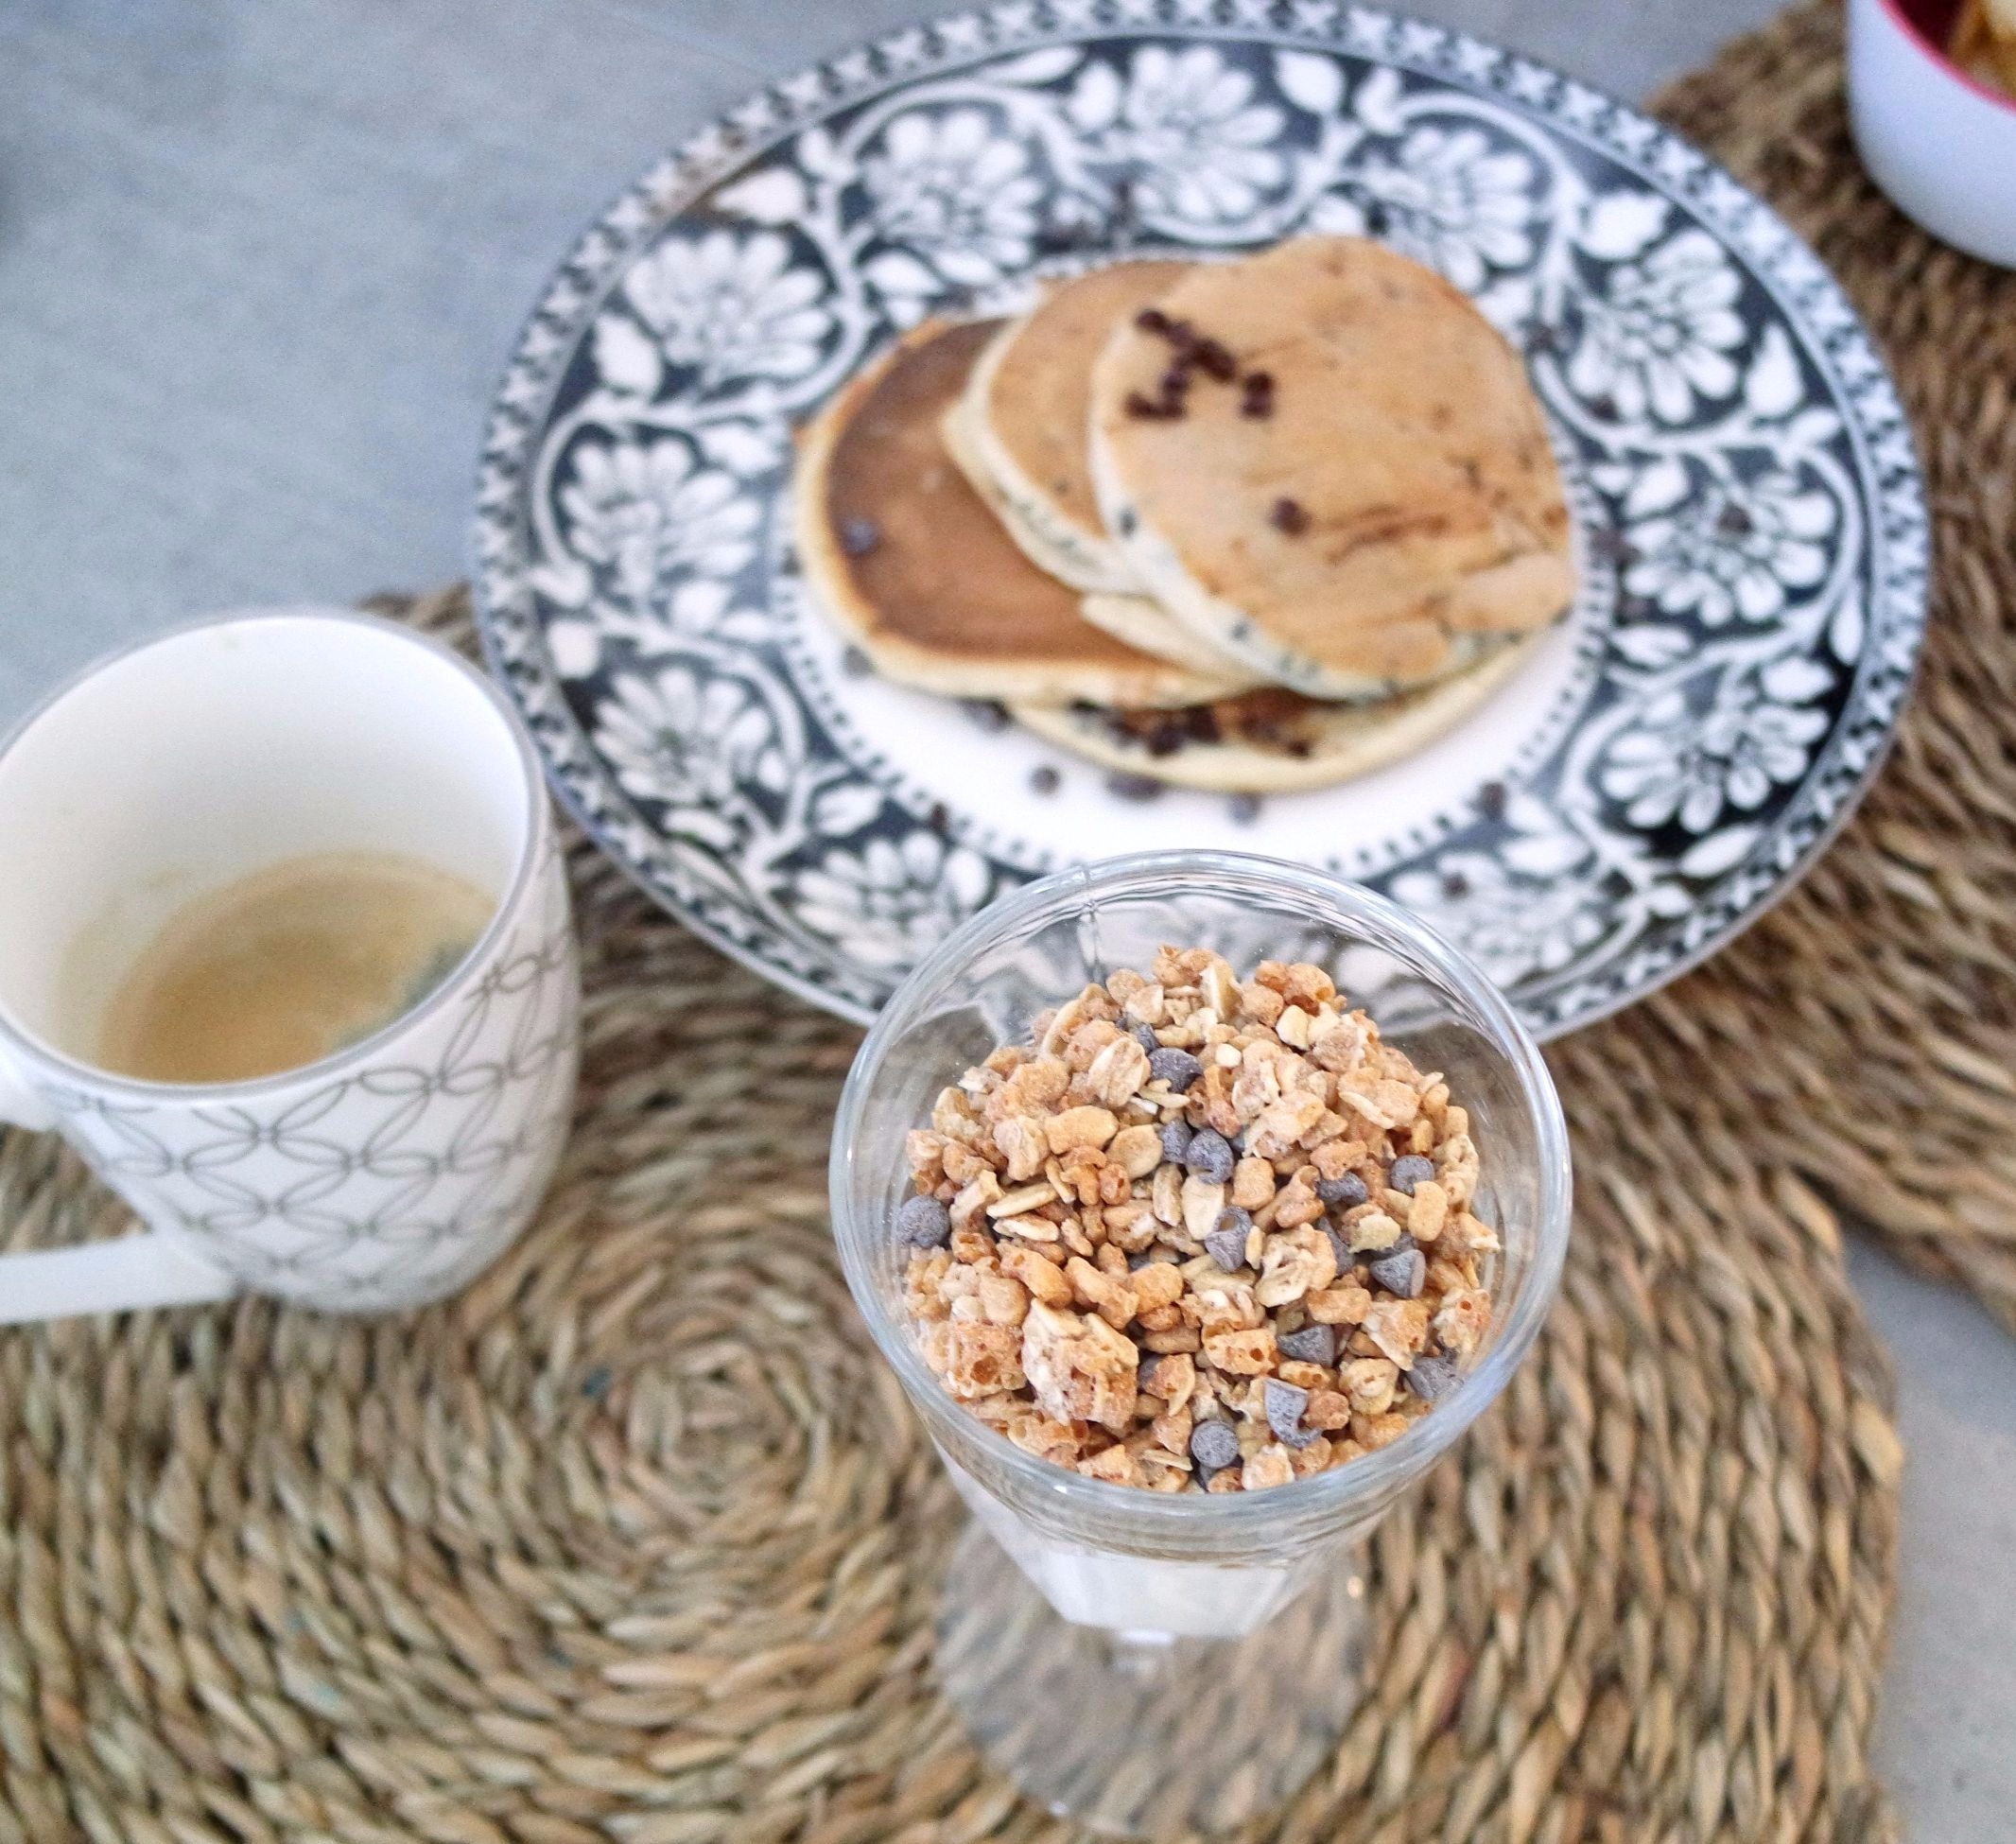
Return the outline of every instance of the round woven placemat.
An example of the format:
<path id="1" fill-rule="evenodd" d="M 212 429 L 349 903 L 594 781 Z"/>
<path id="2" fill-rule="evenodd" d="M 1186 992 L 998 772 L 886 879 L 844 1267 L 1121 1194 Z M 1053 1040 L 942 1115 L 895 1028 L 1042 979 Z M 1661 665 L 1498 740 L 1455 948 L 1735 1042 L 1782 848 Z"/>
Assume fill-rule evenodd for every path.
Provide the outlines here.
<path id="1" fill-rule="evenodd" d="M 1632 1012 L 1621 1027 L 1638 1053 L 1676 1085 L 1706 1086 L 1729 1097 L 1734 1118 L 1882 1231 L 1914 1263 L 1963 1281 L 2016 1331 L 2016 275 L 1961 256 L 1917 229 L 1878 192 L 1855 159 L 1842 93 L 1838 6 L 1801 6 L 1666 94 L 1660 112 L 1769 199 L 1836 272 L 1884 348 L 1917 432 L 1934 526 L 1934 600 L 1921 672 L 1896 751 L 1858 818 L 1795 894 L 1708 967 Z M 1614 1030 L 1569 1052 L 1607 1056 Z"/>
<path id="2" fill-rule="evenodd" d="M 713 1839 L 959 1844 L 1057 1830 L 981 1764 L 930 1683 L 930 1617 L 957 1506 L 845 1297 L 825 1227 L 825 1142 L 856 1034 L 719 959 L 583 848 L 574 858 L 586 952 L 585 1060 L 577 1131 L 541 1223 L 458 1301 L 398 1320 L 335 1321 L 256 1302 L 0 1332 L 0 1841 L 425 1840 L 476 1844 L 713 1844 Z M 1789 1171 L 1762 1170 L 1712 1096 L 1677 1095 L 1622 1037 L 1609 1060 L 1584 1039 L 1573 1099 L 1583 1194 L 1560 1306 L 1503 1403 L 1376 1538 L 1372 1684 L 1330 1768 L 1260 1835 L 1289 1840 L 1878 1840 L 1891 1833 L 1865 1752 L 1891 1593 L 1899 1450 L 1886 1409 L 1886 1374 L 1847 1288 L 1830 1214 Z M 20 1245 L 120 1232 L 125 1218 L 52 1140 L 14 1133 L 0 1149 L 0 1235 Z M 466 601 L 451 593 L 409 612 L 466 634 Z"/>
<path id="3" fill-rule="evenodd" d="M 256 1302 L 0 1332 L 0 1840 L 712 1844 L 712 1840 L 953 1844 L 1060 1832 L 982 1766 L 930 1685 L 930 1612 L 957 1515 L 950 1492 L 850 1311 L 824 1226 L 825 1139 L 855 1034 L 721 961 L 582 850 L 574 859 L 587 955 L 586 1058 L 576 1135 L 541 1223 L 461 1299 L 403 1319 L 339 1322 Z M 1844 1280 L 1834 1218 L 1798 1169 L 1856 1174 L 1795 1131 L 1791 1100 L 1866 1074 L 1818 1064 L 1784 1088 L 1743 1029 L 1744 1006 L 1801 1031 L 1816 996 L 1781 967 L 1717 988 L 1721 962 L 1662 1003 L 1562 1047 L 1582 1191 L 1561 1304 L 1506 1399 L 1376 1538 L 1372 1687 L 1328 1771 L 1255 1836 L 1374 1844 L 1889 1839 L 1895 1833 L 1865 1752 L 1893 1585 L 1898 1452 L 1882 1365 Z M 1697 134 L 1803 148 L 1813 69 L 1838 74 L 1830 12 L 1799 12 L 1679 97 Z M 32 1246 L 125 1230 L 126 1219 L 53 1141 L 13 1133 L 0 1142 L 0 1241 Z M 1925 894 L 1968 920 L 1985 969 L 2007 924 L 1921 865 Z M 1879 811 L 1957 833 L 1986 807 L 1943 794 L 1929 817 L 1889 792 Z M 1851 1131 L 1900 1134 L 1916 1120 L 1886 1096 Z M 414 619 L 463 629 L 466 604 L 454 594 L 412 607 Z M 1886 1008 L 1834 991 L 1846 1043 Z"/>

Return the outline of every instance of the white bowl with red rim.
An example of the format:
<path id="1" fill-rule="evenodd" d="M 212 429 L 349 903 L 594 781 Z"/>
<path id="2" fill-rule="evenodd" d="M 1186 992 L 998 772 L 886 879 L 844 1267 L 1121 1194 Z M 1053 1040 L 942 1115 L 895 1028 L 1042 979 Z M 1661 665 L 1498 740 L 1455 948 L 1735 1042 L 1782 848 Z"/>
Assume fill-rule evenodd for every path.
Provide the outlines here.
<path id="1" fill-rule="evenodd" d="M 1849 0 L 1849 89 L 1854 134 L 1870 173 L 1901 208 L 1934 235 L 1962 250 L 2006 267 L 2016 267 L 2016 99 L 1964 72 L 1946 53 L 1960 9 L 1959 0 Z"/>

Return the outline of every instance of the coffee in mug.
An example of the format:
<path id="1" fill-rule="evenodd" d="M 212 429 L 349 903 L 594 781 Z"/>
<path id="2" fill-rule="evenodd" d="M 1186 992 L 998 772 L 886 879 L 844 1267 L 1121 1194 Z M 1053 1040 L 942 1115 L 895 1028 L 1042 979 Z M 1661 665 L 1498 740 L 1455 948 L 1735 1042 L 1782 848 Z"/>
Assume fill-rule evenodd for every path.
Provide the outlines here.
<path id="1" fill-rule="evenodd" d="M 113 987 L 91 1060 L 114 1074 L 159 1084 L 231 1083 L 299 1069 L 366 1039 L 415 1008 L 460 966 L 493 914 L 495 899 L 472 882 L 418 859 L 391 853 L 350 851 L 292 857 L 197 898 L 173 914 Z"/>

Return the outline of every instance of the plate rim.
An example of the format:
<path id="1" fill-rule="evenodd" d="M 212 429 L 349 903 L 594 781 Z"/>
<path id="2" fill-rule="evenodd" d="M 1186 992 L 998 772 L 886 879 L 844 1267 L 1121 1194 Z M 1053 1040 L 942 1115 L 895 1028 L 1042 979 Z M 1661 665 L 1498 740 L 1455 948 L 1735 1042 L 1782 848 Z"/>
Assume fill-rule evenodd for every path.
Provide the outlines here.
<path id="1" fill-rule="evenodd" d="M 878 1010 L 735 938 L 674 889 L 673 845 L 614 784 L 565 694 L 537 615 L 509 602 L 531 596 L 526 570 L 511 555 L 527 534 L 526 462 L 582 333 L 636 252 L 711 188 L 818 119 L 939 71 L 1048 44 L 1153 39 L 1321 47 L 1494 98 L 1571 143 L 1591 148 L 1703 220 L 1793 325 L 1845 409 L 1868 531 L 1871 618 L 1840 718 L 1799 786 L 1809 797 L 1851 728 L 1873 739 L 1788 863 L 1757 866 L 1738 890 L 1733 878 L 1691 913 L 1721 912 L 1694 941 L 1670 937 L 1655 966 L 1626 979 L 1622 964 L 1596 976 L 1608 990 L 1580 999 L 1573 975 L 1533 997 L 1510 996 L 1527 1025 L 1543 1043 L 1615 1015 L 1699 966 L 1791 894 L 1854 815 L 1891 752 L 1920 666 L 1929 614 L 1930 530 L 1918 437 L 1879 347 L 1837 277 L 1771 203 L 1685 137 L 1638 107 L 1549 63 L 1471 33 L 1382 7 L 1312 0 L 991 0 L 991 4 L 900 26 L 757 85 L 671 146 L 593 217 L 554 267 L 523 318 L 486 413 L 467 542 L 472 602 L 481 654 L 529 730 L 553 795 L 600 851 L 653 901 L 718 950 L 816 1007 L 865 1026 Z M 1886 432 L 1902 438 L 1902 456 L 1886 463 L 1872 446 Z M 1438 53 L 1467 60 L 1462 76 L 1428 63 Z M 1852 355 L 1863 375 L 1843 376 L 1842 356 Z"/>

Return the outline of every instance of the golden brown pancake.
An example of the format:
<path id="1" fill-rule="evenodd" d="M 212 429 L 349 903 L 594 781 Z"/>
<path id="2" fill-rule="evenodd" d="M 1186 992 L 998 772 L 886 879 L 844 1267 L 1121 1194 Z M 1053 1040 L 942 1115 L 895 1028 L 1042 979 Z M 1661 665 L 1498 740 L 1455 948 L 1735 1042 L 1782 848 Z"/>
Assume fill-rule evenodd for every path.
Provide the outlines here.
<path id="1" fill-rule="evenodd" d="M 1192 267 L 1157 304 L 1164 314 L 1228 348 L 1241 373 L 1269 375 L 1269 414 L 1245 414 L 1246 387 L 1194 374 L 1178 415 L 1138 413 L 1157 398 L 1175 346 L 1131 322 L 1116 330 L 1093 370 L 1089 458 L 1102 515 L 1149 591 L 1191 631 L 1268 678 L 1317 697 L 1360 700 L 1431 682 L 1477 659 L 1495 641 L 1542 629 L 1573 598 L 1569 519 L 1543 418 L 1519 358 L 1463 294 L 1423 266 L 1361 238 L 1306 237 L 1232 264 Z"/>
<path id="2" fill-rule="evenodd" d="M 1012 542 L 946 453 L 939 424 L 999 322 L 927 322 L 840 390 L 804 432 L 794 482 L 797 543 L 808 583 L 826 611 L 890 680 L 953 696 L 1054 703 L 1076 699 L 1149 706 L 1191 703 L 1219 694 L 1227 684 L 1140 653 L 1083 619 L 1079 596 L 1035 567 Z"/>
<path id="3" fill-rule="evenodd" d="M 1177 282 L 1190 266 L 1174 261 L 1141 260 L 1113 264 L 1053 285 L 1033 311 L 1007 325 L 989 342 L 952 414 L 963 438 L 953 450 L 1018 545 L 1038 566 L 1076 588 L 1138 594 L 1139 581 L 1106 531 L 1096 503 L 1086 453 L 1091 370 L 1113 331 Z"/>
<path id="4" fill-rule="evenodd" d="M 1486 658 L 1452 675 L 1374 705 L 1351 705 L 1313 701 L 1275 686 L 1188 709 L 1121 711 L 1082 705 L 1055 708 L 1011 705 L 1011 714 L 1034 733 L 1110 770 L 1144 774 L 1173 785 L 1208 792 L 1282 793 L 1326 788 L 1374 772 L 1422 749 L 1458 725 L 1521 669 L 1539 643 L 1538 636 L 1496 647 Z"/>

